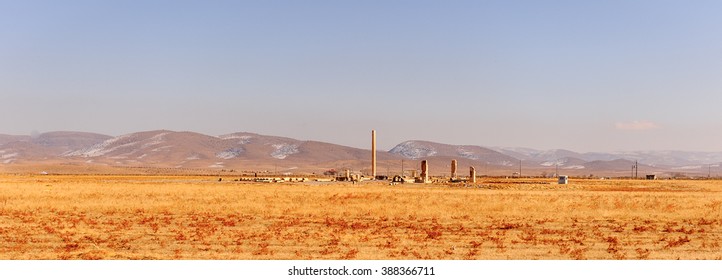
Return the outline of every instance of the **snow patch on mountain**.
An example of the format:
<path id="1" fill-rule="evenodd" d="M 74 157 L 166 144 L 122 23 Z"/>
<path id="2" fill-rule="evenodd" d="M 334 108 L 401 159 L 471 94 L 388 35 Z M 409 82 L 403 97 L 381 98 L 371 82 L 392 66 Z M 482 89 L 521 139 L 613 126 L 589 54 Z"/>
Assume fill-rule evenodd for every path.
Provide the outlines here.
<path id="1" fill-rule="evenodd" d="M 424 157 L 429 157 L 438 153 L 433 147 L 428 147 L 413 141 L 407 141 L 398 145 L 391 150 L 390 149 L 390 153 L 399 154 L 406 158 L 413 159 L 418 159 Z"/>
<path id="2" fill-rule="evenodd" d="M 585 169 L 585 166 L 579 165 L 573 165 L 565 167 L 562 169 Z"/>
<path id="3" fill-rule="evenodd" d="M 107 154 L 119 149 L 137 144 L 139 142 L 130 140 L 131 134 L 109 139 L 101 143 L 94 145 L 89 148 L 68 153 L 62 155 L 65 156 L 71 156 L 94 157 L 99 157 Z M 111 146 L 116 144 L 121 143 L 123 144 L 109 148 Z"/>
<path id="4" fill-rule="evenodd" d="M 164 146 L 153 149 L 152 152 L 161 152 L 166 151 L 173 147 L 174 146 L 170 145 L 168 146 Z"/>
<path id="5" fill-rule="evenodd" d="M 232 135 L 226 135 L 218 137 L 223 140 L 235 139 L 239 139 L 238 144 L 243 145 L 250 143 L 251 141 L 254 137 L 249 135 L 236 135 L 230 134 Z"/>
<path id="6" fill-rule="evenodd" d="M 228 160 L 229 159 L 235 158 L 241 155 L 244 151 L 242 148 L 232 148 L 216 153 L 216 157 L 222 159 Z"/>
<path id="7" fill-rule="evenodd" d="M 14 158 L 18 156 L 18 153 L 12 153 L 10 154 L 4 154 L 0 155 L 0 158 L 3 159 L 7 159 Z"/>
<path id="8" fill-rule="evenodd" d="M 271 145 L 275 148 L 275 151 L 271 153 L 271 156 L 277 159 L 284 159 L 288 156 L 291 155 L 296 154 L 299 152 L 298 147 L 298 145 L 292 144 L 288 144 L 284 143 L 282 144 L 275 144 Z"/>
<path id="9" fill-rule="evenodd" d="M 6 151 L 2 151 L 3 153 L 1 156 L 0 154 L 0 159 L 2 159 L 4 164 L 8 164 L 13 162 L 15 161 L 17 156 L 18 156 L 18 153 L 3 154 Z"/>
<path id="10" fill-rule="evenodd" d="M 87 157 L 98 157 L 103 156 L 118 150 L 130 147 L 139 146 L 136 150 L 142 149 L 163 144 L 165 142 L 163 138 L 171 132 L 161 132 L 149 138 L 145 141 L 137 139 L 136 134 L 129 134 L 109 139 L 101 143 L 92 146 L 88 148 L 74 151 L 69 151 L 62 154 L 62 156 L 70 157 L 74 156 Z M 164 147 L 157 148 L 151 151 L 158 152 L 168 148 L 172 146 L 162 146 Z M 132 152 L 117 156 L 116 158 L 130 155 Z"/>
<path id="11" fill-rule="evenodd" d="M 458 154 L 462 157 L 473 160 L 479 160 L 477 159 L 481 158 L 473 153 L 474 152 L 468 151 L 461 147 L 460 146 L 457 150 Z"/>
<path id="12" fill-rule="evenodd" d="M 542 166 L 548 167 L 555 166 L 564 166 L 567 161 L 568 161 L 567 159 L 563 159 L 561 160 L 547 161 L 540 164 Z"/>
<path id="13" fill-rule="evenodd" d="M 169 132 L 162 132 L 148 139 L 149 142 L 145 143 L 140 147 L 142 148 L 146 148 L 152 146 L 159 145 L 163 143 L 164 143 L 164 136 L 169 134 Z"/>

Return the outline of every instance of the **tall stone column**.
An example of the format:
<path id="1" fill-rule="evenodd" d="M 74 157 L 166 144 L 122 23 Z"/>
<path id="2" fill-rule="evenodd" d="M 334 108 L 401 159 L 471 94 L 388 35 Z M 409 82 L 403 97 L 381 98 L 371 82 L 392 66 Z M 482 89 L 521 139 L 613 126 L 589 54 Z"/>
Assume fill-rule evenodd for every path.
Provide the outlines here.
<path id="1" fill-rule="evenodd" d="M 451 180 L 455 180 L 457 177 L 457 160 L 452 160 L 451 163 Z"/>
<path id="2" fill-rule="evenodd" d="M 422 160 L 421 165 L 421 176 L 420 176 L 424 183 L 428 182 L 429 180 L 429 169 L 427 160 Z"/>
<path id="3" fill-rule="evenodd" d="M 470 173 L 469 182 L 474 183 L 476 183 L 476 172 L 474 167 L 472 165 L 470 168 Z"/>

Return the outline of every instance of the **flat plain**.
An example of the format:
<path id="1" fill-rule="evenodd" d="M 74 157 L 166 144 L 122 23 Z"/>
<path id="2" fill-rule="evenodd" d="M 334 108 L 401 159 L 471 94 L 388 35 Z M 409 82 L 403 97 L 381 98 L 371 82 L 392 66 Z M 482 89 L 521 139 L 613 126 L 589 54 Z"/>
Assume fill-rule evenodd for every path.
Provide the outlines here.
<path id="1" fill-rule="evenodd" d="M 569 185 L 558 185 L 551 179 L 511 179 L 485 178 L 474 184 L 405 184 L 393 186 L 383 182 L 345 183 L 256 183 L 236 181 L 234 177 L 190 176 L 74 175 L 0 175 L 0 259 L 365 259 L 722 259 L 722 180 L 625 180 L 571 179 Z"/>

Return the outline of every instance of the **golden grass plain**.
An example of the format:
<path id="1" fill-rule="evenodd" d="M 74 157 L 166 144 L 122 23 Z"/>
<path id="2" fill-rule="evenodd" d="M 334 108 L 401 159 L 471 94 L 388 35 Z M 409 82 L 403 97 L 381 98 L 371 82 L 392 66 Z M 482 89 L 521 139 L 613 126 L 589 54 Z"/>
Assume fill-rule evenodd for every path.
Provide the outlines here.
<path id="1" fill-rule="evenodd" d="M 722 181 L 643 180 L 590 180 L 572 179 L 569 185 L 558 185 L 549 179 L 485 179 L 473 186 L 458 185 L 389 185 L 385 183 L 281 183 L 273 184 L 238 182 L 229 176 L 219 183 L 218 177 L 182 176 L 0 175 L 0 259 L 397 259 L 722 259 Z"/>

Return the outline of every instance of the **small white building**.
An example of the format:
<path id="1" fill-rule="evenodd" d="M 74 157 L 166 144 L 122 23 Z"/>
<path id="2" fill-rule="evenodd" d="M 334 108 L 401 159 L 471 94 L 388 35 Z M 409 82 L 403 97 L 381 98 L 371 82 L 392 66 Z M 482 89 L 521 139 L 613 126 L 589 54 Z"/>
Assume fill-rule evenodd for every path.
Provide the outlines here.
<path id="1" fill-rule="evenodd" d="M 558 177 L 558 184 L 568 184 L 568 176 L 564 175 Z"/>

